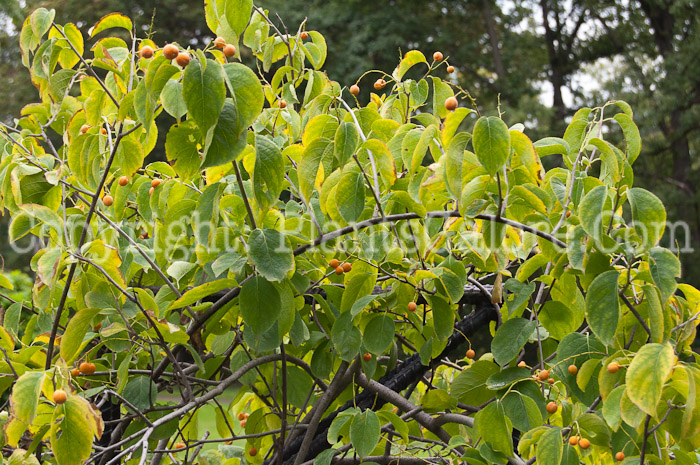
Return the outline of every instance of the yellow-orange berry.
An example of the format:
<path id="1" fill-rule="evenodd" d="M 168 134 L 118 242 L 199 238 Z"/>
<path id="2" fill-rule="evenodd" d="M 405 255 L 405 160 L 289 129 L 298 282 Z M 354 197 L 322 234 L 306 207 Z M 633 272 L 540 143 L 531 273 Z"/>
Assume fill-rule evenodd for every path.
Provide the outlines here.
<path id="1" fill-rule="evenodd" d="M 308 32 L 304 31 L 302 31 L 300 35 L 300 37 L 303 41 L 304 40 L 308 39 L 309 35 Z"/>
<path id="2" fill-rule="evenodd" d="M 551 385 L 553 385 L 555 382 L 556 381 L 552 378 L 549 378 L 548 383 Z"/>
<path id="3" fill-rule="evenodd" d="M 91 127 L 90 125 L 84 124 L 86 125 L 82 125 L 80 129 L 80 134 L 85 134 Z"/>
<path id="4" fill-rule="evenodd" d="M 360 89 L 359 86 L 355 85 L 351 85 L 353 86 L 350 86 L 349 91 L 352 95 L 357 95 L 360 93 Z"/>
<path id="5" fill-rule="evenodd" d="M 152 186 L 149 190 L 149 195 L 152 195 L 155 190 L 154 186 L 153 188 Z"/>
<path id="6" fill-rule="evenodd" d="M 186 52 L 180 52 L 176 58 L 176 61 L 178 65 L 184 68 L 185 67 L 189 64 L 190 60 L 190 55 Z"/>
<path id="7" fill-rule="evenodd" d="M 571 446 L 576 446 L 574 445 L 578 444 L 579 439 L 578 436 L 571 436 L 568 441 Z"/>
<path id="8" fill-rule="evenodd" d="M 175 450 L 176 449 L 184 449 L 186 446 L 183 442 L 179 442 L 174 445 Z"/>
<path id="9" fill-rule="evenodd" d="M 123 187 L 127 185 L 129 181 L 129 179 L 125 176 L 119 177 L 118 184 Z"/>
<path id="10" fill-rule="evenodd" d="M 103 127 L 100 130 L 101 134 L 103 135 L 107 135 L 107 129 Z"/>
<path id="11" fill-rule="evenodd" d="M 527 363 L 525 361 L 521 361 L 518 363 L 518 367 L 523 368 L 527 367 Z"/>
<path id="12" fill-rule="evenodd" d="M 342 269 L 343 267 L 344 272 L 350 272 L 352 269 L 352 264 L 348 262 L 346 262 L 342 264 Z"/>
<path id="13" fill-rule="evenodd" d="M 363 360 L 366 362 L 370 362 L 372 359 L 372 355 L 368 352 L 363 355 Z"/>
<path id="14" fill-rule="evenodd" d="M 579 447 L 584 450 L 589 448 L 591 444 L 589 440 L 585 438 L 581 438 L 578 443 Z"/>
<path id="15" fill-rule="evenodd" d="M 153 179 L 151 183 L 151 187 L 156 188 L 160 185 L 162 181 L 159 179 Z"/>
<path id="16" fill-rule="evenodd" d="M 447 67 L 446 70 L 449 73 L 453 73 L 455 70 L 454 66 L 451 66 L 451 65 Z"/>
<path id="17" fill-rule="evenodd" d="M 625 455 L 622 451 L 615 453 L 615 459 L 618 461 L 622 461 L 625 459 Z"/>
<path id="18" fill-rule="evenodd" d="M 243 418 L 245 419 L 240 420 L 239 423 L 241 427 L 241 428 L 245 428 L 245 427 L 247 423 L 247 419 Z"/>
<path id="19" fill-rule="evenodd" d="M 385 80 L 380 78 L 376 82 L 375 80 L 374 86 L 375 90 L 379 90 L 383 89 L 386 85 L 386 81 Z"/>
<path id="20" fill-rule="evenodd" d="M 340 264 L 340 262 L 336 259 L 331 259 L 329 263 L 329 266 L 332 268 L 337 268 Z"/>
<path id="21" fill-rule="evenodd" d="M 281 99 L 278 102 L 278 107 L 282 109 L 286 108 L 287 104 L 285 100 Z"/>
<path id="22" fill-rule="evenodd" d="M 620 369 L 620 365 L 616 362 L 611 362 L 607 367 L 607 371 L 612 374 L 617 373 L 619 370 Z"/>
<path id="23" fill-rule="evenodd" d="M 65 403 L 67 399 L 67 395 L 65 391 L 61 389 L 57 389 L 59 390 L 54 391 L 53 397 L 53 401 L 57 404 L 61 404 Z"/>
<path id="24" fill-rule="evenodd" d="M 443 54 L 439 51 L 435 51 L 433 55 L 433 59 L 438 62 L 443 60 Z"/>
<path id="25" fill-rule="evenodd" d="M 234 45 L 232 44 L 228 44 L 223 47 L 223 51 L 224 55 L 228 58 L 234 57 L 236 53 L 236 49 Z"/>
<path id="26" fill-rule="evenodd" d="M 410 312 L 414 312 L 417 308 L 417 304 L 414 302 L 409 302 L 408 305 L 408 309 Z"/>
<path id="27" fill-rule="evenodd" d="M 80 370 L 77 368 L 73 368 L 70 373 L 72 377 L 76 377 L 80 375 Z"/>
<path id="28" fill-rule="evenodd" d="M 179 49 L 176 45 L 172 44 L 167 44 L 163 49 L 163 55 L 166 59 L 171 60 L 176 59 L 179 53 Z"/>
<path id="29" fill-rule="evenodd" d="M 454 97 L 450 97 L 446 99 L 444 104 L 446 109 L 450 111 L 454 111 L 458 106 L 458 100 Z"/>
<path id="30" fill-rule="evenodd" d="M 243 420 L 247 417 L 245 417 L 245 413 L 244 412 L 240 412 L 237 416 L 238 420 L 241 421 L 239 420 Z"/>
<path id="31" fill-rule="evenodd" d="M 80 372 L 85 375 L 90 375 L 94 374 L 96 370 L 96 366 L 92 363 L 88 362 L 82 362 L 79 367 Z"/>
<path id="32" fill-rule="evenodd" d="M 466 353 L 466 357 L 469 359 L 473 359 L 475 356 L 475 351 L 472 349 L 468 349 Z"/>
<path id="33" fill-rule="evenodd" d="M 550 378 L 550 374 L 548 370 L 543 370 L 539 372 L 538 377 L 540 381 L 545 381 Z"/>
<path id="34" fill-rule="evenodd" d="M 216 37 L 213 42 L 216 47 L 220 49 L 224 48 L 226 44 L 226 40 L 222 37 Z"/>
<path id="35" fill-rule="evenodd" d="M 251 447 L 249 450 L 249 454 L 250 456 L 254 456 L 257 455 L 258 450 L 254 447 Z"/>
<path id="36" fill-rule="evenodd" d="M 110 195 L 105 195 L 102 200 L 103 200 L 104 205 L 108 207 L 112 205 L 114 201 L 112 196 Z"/>
<path id="37" fill-rule="evenodd" d="M 578 371 L 578 367 L 575 365 L 573 364 L 568 367 L 568 372 L 572 375 L 576 375 Z"/>
<path id="38" fill-rule="evenodd" d="M 340 275 L 344 273 L 343 267 L 342 266 L 338 266 L 337 268 L 336 266 L 335 273 L 338 275 Z"/>
<path id="39" fill-rule="evenodd" d="M 143 58 L 148 59 L 152 57 L 154 53 L 154 51 L 152 47 L 147 45 L 141 48 L 140 52 L 140 56 Z"/>
<path id="40" fill-rule="evenodd" d="M 555 414 L 558 409 L 558 405 L 555 403 L 557 402 L 549 402 L 546 407 L 547 412 L 550 414 Z"/>

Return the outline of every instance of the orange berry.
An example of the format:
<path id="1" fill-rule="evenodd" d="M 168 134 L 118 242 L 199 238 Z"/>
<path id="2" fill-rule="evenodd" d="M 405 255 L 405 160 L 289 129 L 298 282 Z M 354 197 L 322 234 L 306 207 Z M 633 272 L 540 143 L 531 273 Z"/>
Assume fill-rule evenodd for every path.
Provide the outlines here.
<path id="1" fill-rule="evenodd" d="M 549 402 L 546 407 L 547 412 L 550 414 L 554 414 L 558 410 L 558 406 L 556 402 Z"/>
<path id="2" fill-rule="evenodd" d="M 101 134 L 103 135 L 107 135 L 107 129 L 103 127 L 103 128 L 100 129 Z"/>
<path id="3" fill-rule="evenodd" d="M 245 415 L 246 420 L 250 415 L 250 414 L 246 412 Z"/>
<path id="4" fill-rule="evenodd" d="M 257 450 L 255 447 L 251 447 L 249 450 L 249 455 L 252 456 L 256 456 L 258 451 Z"/>
<path id="5" fill-rule="evenodd" d="M 176 58 L 176 61 L 178 65 L 184 68 L 185 67 L 189 64 L 190 60 L 190 55 L 186 52 L 180 52 Z"/>
<path id="6" fill-rule="evenodd" d="M 285 100 L 281 99 L 278 102 L 278 107 L 282 109 L 286 108 L 287 104 Z"/>
<path id="7" fill-rule="evenodd" d="M 579 439 L 578 436 L 571 436 L 568 441 L 571 446 L 576 446 L 574 445 L 578 444 Z"/>
<path id="8" fill-rule="evenodd" d="M 527 367 L 527 363 L 523 361 L 521 361 L 518 363 L 518 367 L 524 368 Z"/>
<path id="9" fill-rule="evenodd" d="M 121 176 L 118 181 L 119 185 L 123 187 L 127 185 L 129 181 L 129 179 L 125 176 Z"/>
<path id="10" fill-rule="evenodd" d="M 163 55 L 166 59 L 171 60 L 176 59 L 179 53 L 179 49 L 176 45 L 172 44 L 167 44 L 163 49 Z"/>
<path id="11" fill-rule="evenodd" d="M 93 328 L 95 332 L 100 331 L 102 327 L 102 325 L 103 324 L 100 323 L 96 324 Z"/>
<path id="12" fill-rule="evenodd" d="M 155 190 L 154 186 L 153 188 L 152 186 L 149 190 L 149 195 L 152 195 Z"/>
<path id="13" fill-rule="evenodd" d="M 446 99 L 444 104 L 446 109 L 450 111 L 454 111 L 458 106 L 458 100 L 454 97 L 450 97 Z"/>
<path id="14" fill-rule="evenodd" d="M 625 455 L 622 451 L 615 453 L 615 459 L 618 461 L 622 461 L 625 459 Z"/>
<path id="15" fill-rule="evenodd" d="M 65 403 L 67 399 L 67 395 L 65 391 L 60 389 L 59 389 L 55 391 L 54 392 L 53 397 L 53 401 L 57 404 L 61 404 Z"/>
<path id="16" fill-rule="evenodd" d="M 443 60 L 443 55 L 441 52 L 437 51 L 433 53 L 433 59 L 438 62 Z"/>
<path id="17" fill-rule="evenodd" d="M 589 448 L 591 444 L 589 440 L 585 438 L 581 438 L 578 443 L 582 450 L 583 448 L 584 450 Z"/>
<path id="18" fill-rule="evenodd" d="M 344 273 L 343 267 L 342 266 L 338 266 L 337 268 L 336 266 L 335 273 L 339 275 L 340 275 Z"/>
<path id="19" fill-rule="evenodd" d="M 218 37 L 213 40 L 215 46 L 220 49 L 224 48 L 226 44 L 226 40 L 222 37 Z"/>
<path id="20" fill-rule="evenodd" d="M 374 86 L 375 90 L 379 90 L 383 89 L 386 85 L 386 81 L 385 80 L 380 78 L 376 82 L 375 80 Z"/>
<path id="21" fill-rule="evenodd" d="M 80 134 L 85 134 L 91 127 L 90 125 L 84 124 L 86 125 L 82 125 L 80 129 Z"/>
<path id="22" fill-rule="evenodd" d="M 308 39 L 309 35 L 306 31 L 302 31 L 300 35 L 300 37 L 303 41 L 304 40 Z"/>
<path id="23" fill-rule="evenodd" d="M 578 371 L 578 367 L 575 365 L 573 364 L 568 367 L 568 372 L 572 375 L 576 375 Z"/>
<path id="24" fill-rule="evenodd" d="M 70 373 L 72 377 L 76 377 L 80 375 L 80 370 L 77 368 L 73 368 Z"/>
<path id="25" fill-rule="evenodd" d="M 152 57 L 154 53 L 154 51 L 152 47 L 147 45 L 141 48 L 140 52 L 140 56 L 143 58 L 148 59 Z"/>
<path id="26" fill-rule="evenodd" d="M 469 359 L 473 359 L 475 356 L 475 351 L 472 349 L 468 349 L 466 353 L 466 357 Z"/>
<path id="27" fill-rule="evenodd" d="M 176 449 L 184 449 L 186 446 L 183 442 L 179 442 L 174 445 L 175 450 Z"/>
<path id="28" fill-rule="evenodd" d="M 151 185 L 153 188 L 157 188 L 161 183 L 162 181 L 159 179 L 154 179 L 153 181 L 152 179 Z"/>
<path id="29" fill-rule="evenodd" d="M 108 207 L 112 205 L 114 201 L 112 196 L 110 195 L 105 195 L 102 200 L 104 205 Z"/>
<path id="30" fill-rule="evenodd" d="M 340 264 L 338 260 L 336 259 L 331 259 L 329 263 L 329 266 L 332 268 L 337 268 Z"/>
<path id="31" fill-rule="evenodd" d="M 346 262 L 342 264 L 342 269 L 343 267 L 344 272 L 349 272 L 352 270 L 352 266 L 351 263 L 347 262 Z"/>
<path id="32" fill-rule="evenodd" d="M 368 352 L 363 355 L 363 360 L 366 362 L 370 362 L 372 359 L 372 355 Z"/>
<path id="33" fill-rule="evenodd" d="M 619 370 L 620 369 L 620 365 L 616 362 L 611 362 L 607 367 L 607 371 L 612 374 L 617 373 Z"/>
<path id="34" fill-rule="evenodd" d="M 360 93 L 360 89 L 359 86 L 355 85 L 353 85 L 349 88 L 349 92 L 353 95 L 357 95 Z"/>
<path id="35" fill-rule="evenodd" d="M 552 378 L 549 378 L 548 383 L 551 385 L 553 385 L 555 382 L 556 381 Z"/>
<path id="36" fill-rule="evenodd" d="M 95 373 L 96 369 L 95 365 L 93 363 L 87 362 L 82 362 L 79 367 L 79 370 L 82 374 L 87 375 L 91 375 Z"/>
<path id="37" fill-rule="evenodd" d="M 237 417 L 239 421 L 243 420 L 247 417 L 245 417 L 245 413 L 244 412 L 240 412 Z"/>
<path id="38" fill-rule="evenodd" d="M 408 306 L 408 310 L 411 312 L 414 312 L 417 308 L 417 304 L 414 302 L 409 302 Z"/>
<path id="39" fill-rule="evenodd" d="M 447 67 L 446 70 L 449 73 L 453 73 L 455 70 L 454 66 L 451 66 L 451 65 Z"/>
<path id="40" fill-rule="evenodd" d="M 569 218 L 571 215 L 572 214 L 571 211 L 567 211 L 566 216 L 566 218 Z"/>
<path id="41" fill-rule="evenodd" d="M 223 52 L 225 56 L 229 58 L 234 57 L 236 53 L 236 49 L 235 46 L 231 44 L 228 44 L 223 47 Z"/>
<path id="42" fill-rule="evenodd" d="M 540 381 L 545 381 L 550 378 L 550 374 L 548 370 L 543 370 L 539 372 L 538 377 Z"/>

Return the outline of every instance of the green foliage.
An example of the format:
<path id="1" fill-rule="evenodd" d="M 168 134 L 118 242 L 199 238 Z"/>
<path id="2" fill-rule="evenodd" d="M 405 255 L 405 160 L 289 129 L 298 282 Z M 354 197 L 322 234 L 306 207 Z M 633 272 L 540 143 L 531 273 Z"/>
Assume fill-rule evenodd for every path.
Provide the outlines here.
<path id="1" fill-rule="evenodd" d="M 476 463 L 610 463 L 618 450 L 644 463 L 644 457 L 691 457 L 699 446 L 698 364 L 688 347 L 695 337 L 700 291 L 678 281 L 681 263 L 672 252 L 659 246 L 667 214 L 658 197 L 632 185 L 632 164 L 639 154 L 639 138 L 629 105 L 619 101 L 580 111 L 563 136 L 532 141 L 521 123 L 483 114 L 467 91 L 436 75 L 437 64 L 415 50 L 403 55 L 385 88 L 352 105 L 347 88 L 318 71 L 326 60 L 327 42 L 315 31 L 278 32 L 267 12 L 247 1 L 208 2 L 205 16 L 211 31 L 255 57 L 262 76 L 211 45 L 188 50 L 189 65 L 170 63 L 156 46 L 154 58 L 144 58 L 128 43 L 155 46 L 149 39 L 106 37 L 106 32 L 132 35 L 132 21 L 122 14 L 105 15 L 91 30 L 89 47 L 54 22 L 55 12 L 38 8 L 21 28 L 20 43 L 25 64 L 40 92 L 41 103 L 0 132 L 0 206 L 11 213 L 10 237 L 37 236 L 42 246 L 31 262 L 38 276 L 30 295 L 6 309 L 0 342 L 5 354 L 0 391 L 12 393 L 3 441 L 11 447 L 44 443 L 42 459 L 58 465 L 122 459 L 129 463 L 171 463 L 171 454 L 198 453 L 203 435 L 219 444 L 202 454 L 201 463 L 262 463 L 267 452 L 330 464 L 334 451 L 310 447 L 324 438 L 348 456 L 464 460 Z M 148 162 L 165 114 L 178 118 L 164 136 L 168 162 Z M 216 405 L 216 433 L 199 431 L 196 416 L 205 405 Z M 470 107 L 449 111 L 443 102 L 454 95 Z M 466 344 L 479 350 L 480 358 L 455 356 Z M 113 401 L 119 414 L 105 422 L 101 415 Z M 561 166 L 545 170 L 542 157 L 560 158 Z M 591 448 L 571 446 L 569 436 L 590 440 Z M 419 80 L 407 78 L 417 66 L 427 74 Z M 68 393 L 65 404 L 53 399 L 57 388 Z M 108 447 L 91 447 L 95 438 L 107 438 Z M 303 431 L 286 431 L 303 417 Z M 623 144 L 600 138 L 614 133 Z M 0 286 L 13 288 L 3 276 Z"/>

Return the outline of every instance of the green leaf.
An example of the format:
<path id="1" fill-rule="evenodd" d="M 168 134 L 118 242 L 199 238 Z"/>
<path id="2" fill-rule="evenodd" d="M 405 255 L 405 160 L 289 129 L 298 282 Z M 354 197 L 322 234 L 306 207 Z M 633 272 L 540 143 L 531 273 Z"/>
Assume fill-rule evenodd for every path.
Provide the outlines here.
<path id="1" fill-rule="evenodd" d="M 253 174 L 253 183 L 255 199 L 264 211 L 277 201 L 283 188 L 285 168 L 284 167 L 284 158 L 278 146 L 270 139 L 264 136 L 256 135 L 255 140 L 256 145 L 255 150 L 255 164 Z"/>
<path id="2" fill-rule="evenodd" d="M 120 13 L 110 13 L 110 14 L 103 16 L 93 27 L 88 30 L 89 37 L 92 38 L 99 33 L 110 28 L 121 28 L 132 32 L 133 26 L 130 18 Z"/>
<path id="3" fill-rule="evenodd" d="M 583 229 L 598 242 L 601 242 L 604 231 L 604 217 L 603 210 L 606 202 L 608 190 L 606 186 L 601 185 L 594 188 L 585 195 L 579 206 L 579 215 Z"/>
<path id="4" fill-rule="evenodd" d="M 454 96 L 453 90 L 449 85 L 439 78 L 431 76 L 433 84 L 433 114 L 439 118 L 445 118 L 449 113 L 445 106 L 445 101 L 450 97 Z"/>
<path id="5" fill-rule="evenodd" d="M 454 199 L 459 200 L 462 194 L 462 184 L 463 180 L 462 171 L 465 156 L 464 152 L 467 144 L 472 137 L 468 134 L 463 132 L 457 134 L 451 141 L 446 151 L 446 157 L 444 158 L 445 176 L 445 183 L 448 191 Z"/>
<path id="6" fill-rule="evenodd" d="M 609 270 L 599 275 L 594 279 L 589 288 L 585 300 L 585 310 L 587 321 L 593 332 L 604 344 L 609 345 L 613 343 L 614 337 L 620 317 L 620 307 L 618 293 L 618 282 L 619 272 L 613 270 Z"/>
<path id="7" fill-rule="evenodd" d="M 661 399 L 663 388 L 666 381 L 671 374 L 676 358 L 672 345 L 667 344 L 650 343 L 641 347 L 633 359 L 626 373 L 627 394 L 632 402 L 643 411 L 656 418 L 657 414 L 657 405 Z"/>
<path id="8" fill-rule="evenodd" d="M 124 175 L 131 178 L 138 170 L 142 168 L 144 157 L 144 151 L 142 146 L 134 133 L 123 138 L 122 139 L 115 154 L 114 165 L 115 166 L 119 167 L 120 175 Z"/>
<path id="9" fill-rule="evenodd" d="M 157 387 L 149 377 L 145 376 L 136 376 L 128 382 L 124 390 L 124 395 L 137 409 L 142 410 L 148 409 L 155 402 L 158 391 Z"/>
<path id="10" fill-rule="evenodd" d="M 358 455 L 362 458 L 366 457 L 372 452 L 379 442 L 381 429 L 380 421 L 374 411 L 368 409 L 363 412 L 356 414 L 350 428 L 350 439 Z"/>
<path id="11" fill-rule="evenodd" d="M 680 277 L 681 273 L 681 265 L 679 259 L 669 250 L 661 247 L 657 247 L 650 250 L 649 268 L 654 282 L 658 287 L 661 292 L 663 305 L 674 294 L 678 285 L 675 278 Z"/>
<path id="12" fill-rule="evenodd" d="M 436 337 L 441 340 L 445 340 L 452 335 L 455 317 L 455 313 L 448 302 L 438 296 L 431 296 L 429 299 L 430 304 L 433 314 L 433 321 Z"/>
<path id="13" fill-rule="evenodd" d="M 403 77 L 408 70 L 415 65 L 421 63 L 425 63 L 427 66 L 427 61 L 423 53 L 417 50 L 411 50 L 404 55 L 399 64 L 392 74 L 397 81 L 401 81 Z"/>
<path id="14" fill-rule="evenodd" d="M 65 403 L 55 408 L 50 428 L 50 437 L 51 449 L 58 464 L 65 465 L 82 465 L 91 454 L 94 435 L 101 436 L 104 427 L 100 414 L 95 412 L 87 400 L 77 395 L 69 395 Z"/>
<path id="15" fill-rule="evenodd" d="M 386 187 L 391 187 L 395 183 L 397 178 L 396 171 L 395 161 L 390 151 L 384 142 L 377 139 L 367 139 L 361 146 L 362 149 L 366 149 L 370 151 L 375 159 L 380 178 Z"/>
<path id="16" fill-rule="evenodd" d="M 577 330 L 581 325 L 583 321 L 583 315 L 575 312 L 571 305 L 567 305 L 558 301 L 550 300 L 545 303 L 539 313 L 539 320 L 552 337 L 558 340 L 562 340 L 567 335 Z"/>
<path id="17" fill-rule="evenodd" d="M 463 371 L 459 373 L 451 385 L 450 390 L 452 395 L 457 397 L 462 401 L 474 405 L 480 405 L 493 397 L 493 393 L 486 386 L 487 379 L 494 374 L 499 372 L 499 366 L 488 360 L 478 360 Z"/>
<path id="18" fill-rule="evenodd" d="M 541 435 L 537 444 L 537 463 L 543 465 L 559 465 L 561 462 L 563 454 L 563 446 L 561 429 L 557 427 L 553 428 L 550 428 Z"/>
<path id="19" fill-rule="evenodd" d="M 392 317 L 382 314 L 378 314 L 371 318 L 367 323 L 363 337 L 365 348 L 371 353 L 377 355 L 383 354 L 391 346 L 395 332 L 395 325 Z"/>
<path id="20" fill-rule="evenodd" d="M 516 391 L 510 391 L 503 399 L 503 404 L 506 415 L 512 423 L 513 427 L 524 433 L 542 424 L 542 414 L 536 402 L 531 398 Z"/>
<path id="21" fill-rule="evenodd" d="M 165 111 L 178 120 L 184 116 L 187 112 L 187 108 L 183 96 L 183 84 L 173 79 L 169 79 L 165 85 L 161 93 L 161 102 Z"/>
<path id="22" fill-rule="evenodd" d="M 253 0 L 226 0 L 224 14 L 229 27 L 233 30 L 236 36 L 242 35 L 250 20 L 253 4 Z"/>
<path id="23" fill-rule="evenodd" d="M 11 406 L 13 415 L 27 426 L 31 424 L 36 414 L 39 398 L 45 377 L 45 372 L 41 371 L 32 372 L 28 371 L 19 377 L 14 383 L 12 390 Z"/>
<path id="24" fill-rule="evenodd" d="M 443 411 L 456 409 L 458 404 L 458 400 L 443 389 L 431 389 L 424 394 L 420 400 L 420 404 L 423 408 L 423 410 L 429 413 L 435 413 Z"/>
<path id="25" fill-rule="evenodd" d="M 628 163 L 632 165 L 637 158 L 641 151 L 641 139 L 639 131 L 636 125 L 633 121 L 631 117 L 624 113 L 617 113 L 614 117 L 622 129 L 626 144 L 626 154 Z"/>
<path id="26" fill-rule="evenodd" d="M 248 252 L 250 260 L 260 274 L 269 281 L 280 281 L 284 280 L 288 273 L 294 269 L 294 259 L 290 243 L 285 235 L 274 229 L 256 229 L 251 234 L 248 241 Z"/>
<path id="27" fill-rule="evenodd" d="M 61 339 L 60 350 L 61 357 L 69 364 L 74 360 L 93 319 L 102 310 L 98 308 L 87 308 L 79 311 L 71 318 Z"/>
<path id="28" fill-rule="evenodd" d="M 245 130 L 241 131 L 239 126 L 237 109 L 230 99 L 227 99 L 218 120 L 211 139 L 205 153 L 202 168 L 206 168 L 223 165 L 238 159 L 246 147 L 247 140 Z"/>
<path id="29" fill-rule="evenodd" d="M 503 366 L 515 358 L 533 333 L 536 323 L 522 318 L 516 318 L 504 322 L 497 330 L 491 344 L 491 349 L 495 360 L 499 365 Z"/>
<path id="30" fill-rule="evenodd" d="M 337 187 L 336 200 L 341 217 L 349 224 L 355 223 L 361 216 L 364 210 L 366 189 L 365 180 L 358 166 L 351 165 L 347 167 L 343 174 Z"/>
<path id="31" fill-rule="evenodd" d="M 30 18 L 32 31 L 35 37 L 41 39 L 50 29 L 55 16 L 55 9 L 48 10 L 44 8 L 37 8 L 32 14 Z"/>
<path id="32" fill-rule="evenodd" d="M 197 147 L 200 141 L 200 133 L 193 121 L 188 120 L 183 122 L 173 125 L 168 132 L 166 137 L 165 148 L 167 159 L 172 165 L 178 175 L 182 178 L 188 180 L 199 174 L 200 165 L 202 161 Z"/>
<path id="33" fill-rule="evenodd" d="M 225 103 L 226 90 L 224 73 L 221 64 L 210 59 L 203 63 L 199 60 L 195 59 L 185 68 L 183 82 L 183 94 L 189 117 L 194 120 L 200 130 L 203 140 L 208 141 Z"/>
<path id="34" fill-rule="evenodd" d="M 248 67 L 240 63 L 228 63 L 223 66 L 227 84 L 231 92 L 235 98 L 235 104 L 238 115 L 238 127 L 241 132 L 247 130 L 259 116 L 262 110 L 264 103 L 264 97 L 262 85 L 256 74 Z"/>
<path id="35" fill-rule="evenodd" d="M 617 387 L 611 391 L 603 402 L 602 413 L 605 420 L 613 431 L 617 431 L 620 426 L 622 421 L 621 412 L 621 401 L 626 388 L 624 385 Z"/>
<path id="36" fill-rule="evenodd" d="M 362 341 L 362 335 L 358 328 L 353 325 L 352 316 L 351 312 L 347 311 L 342 313 L 334 323 L 331 332 L 331 339 L 342 360 L 349 361 L 353 359 L 359 352 Z"/>
<path id="37" fill-rule="evenodd" d="M 275 286 L 264 278 L 259 276 L 255 276 L 247 281 L 242 287 L 239 298 L 241 316 L 246 325 L 249 325 L 255 334 L 259 335 L 263 334 L 274 325 L 281 312 L 281 297 L 279 292 Z"/>
<path id="38" fill-rule="evenodd" d="M 636 231 L 641 240 L 645 249 L 650 249 L 656 245 L 663 235 L 666 223 L 666 211 L 663 204 L 660 199 L 653 194 L 646 190 L 641 188 L 632 188 L 628 190 L 628 197 L 631 207 L 633 224 Z"/>
<path id="39" fill-rule="evenodd" d="M 492 176 L 496 174 L 506 162 L 510 154 L 510 134 L 506 125 L 500 118 L 494 117 L 481 117 L 477 122 L 474 128 L 473 137 L 473 145 L 475 153 L 479 161 L 486 171 Z"/>
<path id="40" fill-rule="evenodd" d="M 497 400 L 484 407 L 476 416 L 475 423 L 482 438 L 486 442 L 496 451 L 502 452 L 509 456 L 513 454 L 513 444 L 511 436 L 512 427 L 508 421 L 501 401 Z"/>
<path id="41" fill-rule="evenodd" d="M 181 297 L 171 304 L 169 308 L 170 310 L 184 307 L 195 303 L 204 298 L 221 290 L 232 287 L 237 284 L 234 280 L 222 279 L 223 280 L 212 281 L 201 285 L 187 291 Z"/>
<path id="42" fill-rule="evenodd" d="M 146 130 L 150 128 L 161 94 L 166 85 L 172 76 L 180 70 L 177 67 L 170 64 L 171 61 L 162 56 L 153 59 L 148 66 L 144 78 L 136 88 L 134 96 L 134 109 L 141 123 Z"/>
<path id="43" fill-rule="evenodd" d="M 354 123 L 346 122 L 342 122 L 338 128 L 335 135 L 335 157 L 339 162 L 339 166 L 343 167 L 352 156 L 356 153 L 360 140 L 359 133 Z"/>

